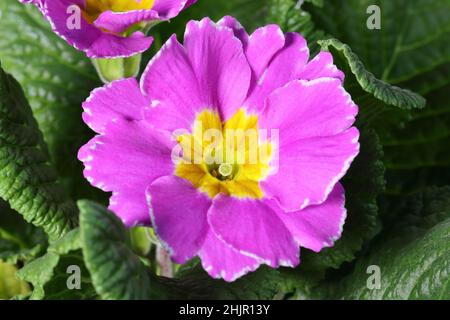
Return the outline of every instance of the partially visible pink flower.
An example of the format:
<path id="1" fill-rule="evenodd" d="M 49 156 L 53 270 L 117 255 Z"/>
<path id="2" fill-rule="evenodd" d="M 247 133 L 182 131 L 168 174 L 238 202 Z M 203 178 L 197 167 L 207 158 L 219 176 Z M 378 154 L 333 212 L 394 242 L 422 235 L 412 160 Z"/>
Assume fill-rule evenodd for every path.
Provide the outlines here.
<path id="1" fill-rule="evenodd" d="M 317 252 L 332 245 L 341 235 L 346 216 L 344 189 L 339 182 L 359 152 L 359 131 L 353 126 L 358 109 L 343 87 L 344 74 L 335 67 L 330 53 L 321 52 L 309 62 L 309 51 L 305 39 L 297 33 L 283 33 L 277 25 L 269 25 L 256 30 L 251 36 L 232 17 L 226 17 L 216 24 L 207 18 L 199 22 L 193 20 L 188 24 L 183 45 L 173 35 L 147 67 L 139 85 L 134 78 L 117 81 L 94 91 L 84 105 L 83 119 L 98 135 L 80 150 L 79 158 L 85 165 L 84 175 L 92 185 L 112 193 L 109 207 L 128 226 L 151 225 L 175 262 L 183 263 L 198 255 L 206 271 L 213 277 L 232 281 L 264 263 L 272 267 L 295 266 L 299 263 L 299 245 Z M 268 146 L 271 151 L 255 163 L 230 162 L 225 156 L 209 163 L 205 145 L 196 150 L 187 142 L 194 141 L 194 146 L 201 145 L 205 129 L 227 132 L 232 129 L 279 130 L 279 139 L 260 136 L 252 145 L 258 149 Z M 190 151 L 200 155 L 201 162 L 197 164 L 188 161 L 172 162 L 172 151 L 181 146 L 182 160 L 188 160 Z M 177 132 L 175 141 L 171 134 Z"/>
<path id="2" fill-rule="evenodd" d="M 197 0 L 18 0 L 24 3 L 33 3 L 39 8 L 51 24 L 54 31 L 71 45 L 84 52 L 91 58 L 109 58 L 128 57 L 147 50 L 154 40 L 138 30 L 144 28 L 146 24 L 164 20 L 168 20 L 176 16 L 183 10 L 193 4 Z"/>

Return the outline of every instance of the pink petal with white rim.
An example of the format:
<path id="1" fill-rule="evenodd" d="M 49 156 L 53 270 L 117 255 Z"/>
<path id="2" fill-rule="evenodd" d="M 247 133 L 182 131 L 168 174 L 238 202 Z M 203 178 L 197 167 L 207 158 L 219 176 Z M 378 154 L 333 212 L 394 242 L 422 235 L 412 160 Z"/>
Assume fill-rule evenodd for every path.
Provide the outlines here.
<path id="1" fill-rule="evenodd" d="M 273 165 L 277 166 L 274 173 L 261 183 L 266 196 L 273 197 L 279 201 L 281 207 L 286 211 L 297 211 L 309 205 L 323 203 L 335 185 L 345 174 L 353 160 L 359 152 L 359 131 L 355 128 L 349 129 L 354 123 L 358 109 L 347 92 L 343 88 L 340 80 L 332 78 L 321 78 L 311 81 L 293 81 L 284 87 L 275 91 L 267 100 L 266 108 L 259 118 L 259 127 L 268 130 L 279 129 L 279 141 L 273 144 L 276 149 Z"/>
<path id="2" fill-rule="evenodd" d="M 345 76 L 343 72 L 339 70 L 333 62 L 333 56 L 328 52 L 321 52 L 313 58 L 306 66 L 304 70 L 299 74 L 298 78 L 305 80 L 312 80 L 323 77 L 327 77 L 339 79 L 343 82 Z"/>
<path id="3" fill-rule="evenodd" d="M 239 199 L 232 197 L 219 195 L 214 199 L 213 204 L 208 213 L 208 221 L 215 235 L 220 239 L 244 255 L 260 260 L 274 268 L 281 266 L 296 266 L 299 262 L 299 249 L 290 232 L 277 215 L 278 208 L 272 203 L 266 200 L 261 200 Z"/>
<path id="4" fill-rule="evenodd" d="M 165 176 L 154 181 L 146 190 L 147 200 L 153 225 L 155 232 L 170 254 L 172 259 L 178 263 L 184 263 L 196 255 L 201 247 L 205 238 L 208 229 L 207 216 L 207 212 L 211 205 L 212 201 L 206 194 L 200 192 L 196 189 L 186 180 L 172 176 Z"/>
<path id="5" fill-rule="evenodd" d="M 152 181 L 161 176 L 171 174 L 173 170 L 173 164 L 171 158 L 172 149 L 175 144 L 168 132 L 157 131 L 152 129 L 142 121 L 129 121 L 122 119 L 118 119 L 107 124 L 103 135 L 97 136 L 80 149 L 78 156 L 79 160 L 83 162 L 85 167 L 84 176 L 92 185 L 106 192 L 113 192 L 111 208 L 123 221 L 128 226 L 139 224 L 149 224 L 150 222 L 145 195 L 145 189 Z"/>
<path id="6" fill-rule="evenodd" d="M 249 36 L 244 27 L 233 17 L 229 16 L 225 16 L 218 22 L 217 23 L 218 26 L 230 28 L 233 32 L 236 37 L 241 41 L 244 49 L 245 50 L 248 44 Z"/>
<path id="7" fill-rule="evenodd" d="M 98 28 L 104 29 L 117 34 L 124 32 L 131 27 L 137 23 L 144 22 L 148 22 L 161 19 L 160 18 L 157 11 L 151 10 L 136 10 L 125 12 L 114 12 L 109 10 L 104 12 L 94 21 L 94 25 Z"/>
<path id="8" fill-rule="evenodd" d="M 279 88 L 291 81 L 297 79 L 299 74 L 305 67 L 309 58 L 309 50 L 305 39 L 297 33 L 287 33 L 285 36 L 285 45 L 274 57 L 259 79 L 254 79 L 252 83 L 250 94 L 244 105 L 255 111 L 261 111 L 264 107 L 265 100 L 274 90 Z"/>
<path id="9" fill-rule="evenodd" d="M 174 34 L 166 43 L 156 56 L 150 61 L 141 79 L 141 90 L 151 101 L 151 106 L 145 110 L 145 117 L 152 125 L 172 131 L 181 128 L 190 129 L 196 116 L 205 106 L 202 100 L 201 90 L 185 49 L 178 41 Z"/>
<path id="10" fill-rule="evenodd" d="M 239 252 L 216 237 L 213 232 L 209 230 L 205 239 L 199 255 L 201 259 L 203 268 L 208 272 L 208 274 L 214 278 L 221 278 L 226 281 L 231 282 L 250 272 L 254 271 L 261 265 L 262 261 L 240 254 Z"/>
<path id="11" fill-rule="evenodd" d="M 197 0 L 155 0 L 152 10 L 157 11 L 161 19 L 165 20 L 170 19 L 176 16 L 183 10 L 187 8 L 197 2 Z"/>
<path id="12" fill-rule="evenodd" d="M 297 211 L 311 205 L 320 204 L 324 202 L 336 184 L 346 173 L 352 162 L 359 152 L 359 131 L 353 127 L 343 132 L 332 136 L 304 138 L 284 146 L 274 153 L 279 156 L 273 161 L 279 164 L 277 170 L 265 180 L 260 183 L 265 196 L 276 199 L 283 210 L 289 212 Z M 279 131 L 281 136 L 283 131 Z"/>
<path id="13" fill-rule="evenodd" d="M 73 27 L 68 24 L 68 19 L 73 13 L 67 9 L 73 6 L 77 6 L 81 10 L 84 6 L 84 0 L 54 0 L 43 2 L 44 7 L 42 11 L 51 24 L 53 31 L 77 49 L 86 52 L 87 56 L 91 58 L 108 58 L 127 57 L 145 51 L 150 47 L 153 40 L 151 37 L 147 37 L 141 32 L 136 32 L 128 37 L 124 37 L 110 33 L 104 32 L 88 22 L 83 18 L 81 18 L 79 27 L 74 25 Z"/>
<path id="14" fill-rule="evenodd" d="M 346 218 L 345 199 L 345 193 L 342 185 L 338 183 L 330 194 L 325 202 L 320 205 L 310 206 L 303 210 L 289 213 L 281 212 L 278 215 L 292 234 L 298 245 L 312 250 L 318 252 L 325 247 L 329 247 L 333 246 L 334 242 L 339 239 L 342 233 L 344 223 Z"/>
<path id="15" fill-rule="evenodd" d="M 280 148 L 282 152 L 283 146 L 288 146 L 299 140 L 309 138 L 331 136 L 340 133 L 349 128 L 354 124 L 358 109 L 348 93 L 344 89 L 340 80 L 332 78 L 320 78 L 312 81 L 297 80 L 293 81 L 281 88 L 276 90 L 268 97 L 264 111 L 259 115 L 259 127 L 262 129 L 278 129 L 280 136 Z"/>
<path id="16" fill-rule="evenodd" d="M 199 85 L 202 90 L 202 101 L 205 107 L 217 107 L 224 121 L 230 117 L 241 107 L 247 95 L 251 77 L 251 71 L 243 51 L 242 43 L 235 37 L 233 32 L 228 28 L 224 28 L 217 25 L 208 18 L 204 18 L 200 22 L 194 21 L 190 21 L 186 28 L 184 44 Z"/>
<path id="17" fill-rule="evenodd" d="M 240 107 L 245 98 L 250 81 L 251 72 L 243 52 L 241 42 L 235 38 L 231 29 L 217 26 L 210 19 L 206 18 L 199 22 L 190 22 L 187 27 L 184 46 L 179 43 L 175 36 L 171 37 L 158 54 L 148 65 L 141 81 L 142 91 L 153 101 L 153 107 L 146 109 L 145 118 L 156 127 L 171 130 L 182 129 L 190 129 L 198 112 L 207 108 L 220 111 L 226 117 L 233 114 Z"/>
<path id="18" fill-rule="evenodd" d="M 138 120 L 142 119 L 143 109 L 151 103 L 144 97 L 140 91 L 139 85 L 134 77 L 115 81 L 100 88 L 93 90 L 89 98 L 82 105 L 84 111 L 82 116 L 85 123 L 93 130 L 98 133 L 103 133 L 106 124 L 115 119 Z"/>
<path id="19" fill-rule="evenodd" d="M 262 76 L 275 54 L 285 46 L 285 37 L 282 31 L 278 25 L 269 25 L 258 29 L 250 36 L 247 48 L 246 48 L 245 52 L 250 65 L 254 73 L 255 81 L 258 81 Z"/>

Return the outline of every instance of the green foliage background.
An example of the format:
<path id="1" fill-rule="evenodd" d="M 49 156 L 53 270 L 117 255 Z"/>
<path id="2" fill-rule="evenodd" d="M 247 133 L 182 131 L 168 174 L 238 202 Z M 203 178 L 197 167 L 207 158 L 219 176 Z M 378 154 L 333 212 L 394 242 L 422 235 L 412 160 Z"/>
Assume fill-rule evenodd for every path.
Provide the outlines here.
<path id="1" fill-rule="evenodd" d="M 61 299 L 165 299 L 175 298 L 282 299 L 450 299 L 450 1 L 446 0 L 231 0 L 202 0 L 169 23 L 163 23 L 152 29 L 156 44 L 144 56 L 144 65 L 173 32 L 181 38 L 187 21 L 209 16 L 216 20 L 225 15 L 234 15 L 249 31 L 269 23 L 277 23 L 286 31 L 300 32 L 307 38 L 313 54 L 321 50 L 331 51 L 339 68 L 346 72 L 345 86 L 361 109 L 357 124 L 361 132 L 361 152 L 344 181 L 347 194 L 348 217 L 342 238 L 333 247 L 316 254 L 302 249 L 302 264 L 296 269 L 262 269 L 231 284 L 211 279 L 202 271 L 196 260 L 178 268 L 175 279 L 162 278 L 150 257 L 154 249 L 143 230 L 126 230 L 118 219 L 105 209 L 106 195 L 90 187 L 82 177 L 82 168 L 76 157 L 77 150 L 93 135 L 81 120 L 81 104 L 91 90 L 101 85 L 89 60 L 56 36 L 35 8 L 21 4 L 16 0 L 1 0 L 0 5 L 0 187 L 0 255 L 0 298 Z M 67 290 L 67 265 L 78 264 L 83 272 L 81 290 Z M 366 26 L 368 6 L 376 4 L 381 8 L 381 30 L 369 30 Z M 382 273 L 381 288 L 374 290 L 367 289 L 367 267 L 378 265 Z"/>

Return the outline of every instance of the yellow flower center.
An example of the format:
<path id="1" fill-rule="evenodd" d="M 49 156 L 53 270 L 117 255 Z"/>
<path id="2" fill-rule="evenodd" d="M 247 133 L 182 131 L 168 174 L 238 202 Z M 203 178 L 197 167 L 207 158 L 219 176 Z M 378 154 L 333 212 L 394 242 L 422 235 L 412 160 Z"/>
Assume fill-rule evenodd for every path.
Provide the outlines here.
<path id="1" fill-rule="evenodd" d="M 84 13 L 85 18 L 91 23 L 97 19 L 100 14 L 106 11 L 110 10 L 116 12 L 125 12 L 135 10 L 148 10 L 152 8 L 155 0 L 86 0 L 86 4 L 85 8 Z"/>
<path id="2" fill-rule="evenodd" d="M 254 115 L 248 115 L 244 109 L 240 109 L 227 121 L 222 123 L 218 112 L 206 110 L 198 114 L 195 121 L 191 132 L 179 134 L 177 137 L 182 155 L 175 169 L 175 175 L 189 181 L 197 188 L 212 198 L 221 193 L 239 198 L 248 198 L 259 199 L 264 196 L 259 183 L 267 177 L 271 169 L 269 163 L 272 157 L 272 147 L 270 142 L 260 142 L 260 131 L 258 131 L 258 117 Z"/>

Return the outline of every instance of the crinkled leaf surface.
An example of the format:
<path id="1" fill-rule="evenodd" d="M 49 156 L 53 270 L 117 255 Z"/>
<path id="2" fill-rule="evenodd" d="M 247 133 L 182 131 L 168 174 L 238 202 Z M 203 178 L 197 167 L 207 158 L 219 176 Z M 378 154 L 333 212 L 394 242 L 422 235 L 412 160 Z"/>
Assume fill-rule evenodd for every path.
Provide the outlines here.
<path id="1" fill-rule="evenodd" d="M 97 295 L 93 287 L 87 270 L 84 263 L 81 250 L 80 233 L 78 228 L 72 230 L 62 238 L 52 243 L 49 247 L 46 254 L 30 262 L 18 271 L 18 276 L 33 285 L 33 291 L 29 299 L 89 299 L 96 298 Z M 69 288 L 68 283 L 72 274 L 70 266 L 79 268 L 80 276 L 80 288 Z"/>
<path id="2" fill-rule="evenodd" d="M 450 186 L 441 188 L 431 188 L 408 199 L 402 211 L 403 215 L 399 223 L 381 235 L 378 242 L 370 251 L 366 257 L 357 262 L 353 272 L 341 280 L 334 283 L 322 285 L 322 293 L 326 292 L 326 297 L 336 299 L 450 299 Z M 381 273 L 381 285 L 379 289 L 369 289 L 366 283 L 371 273 L 367 273 L 368 266 L 379 266 Z"/>
<path id="3" fill-rule="evenodd" d="M 0 197 L 8 201 L 11 207 L 22 215 L 26 221 L 43 228 L 51 238 L 59 238 L 71 229 L 77 222 L 77 209 L 74 203 L 69 199 L 60 185 L 56 183 L 57 177 L 55 170 L 49 161 L 49 157 L 39 129 L 19 84 L 10 75 L 6 74 L 0 66 Z"/>

